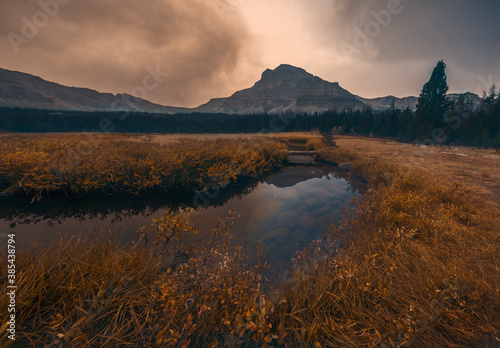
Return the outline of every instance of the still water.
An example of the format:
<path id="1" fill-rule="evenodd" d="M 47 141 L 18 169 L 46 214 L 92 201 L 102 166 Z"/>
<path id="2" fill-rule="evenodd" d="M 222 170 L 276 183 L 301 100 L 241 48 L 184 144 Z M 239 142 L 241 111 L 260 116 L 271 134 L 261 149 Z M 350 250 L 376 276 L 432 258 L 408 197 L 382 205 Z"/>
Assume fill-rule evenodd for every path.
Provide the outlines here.
<path id="1" fill-rule="evenodd" d="M 135 238 L 137 229 L 150 224 L 152 219 L 162 216 L 165 208 L 175 208 L 181 206 L 197 206 L 196 222 L 200 228 L 200 236 L 208 236 L 209 230 L 215 223 L 217 219 L 225 217 L 229 209 L 235 210 L 242 216 L 232 231 L 232 244 L 245 246 L 250 249 L 259 239 L 270 256 L 269 262 L 275 270 L 284 269 L 295 251 L 302 249 L 321 236 L 322 231 L 327 230 L 331 221 L 338 222 L 342 215 L 342 210 L 349 205 L 352 198 L 360 195 L 359 190 L 351 184 L 331 166 L 289 166 L 263 179 L 251 181 L 219 190 L 210 190 L 205 194 L 199 191 L 168 193 L 154 193 L 137 196 L 132 195 L 92 196 L 71 199 L 59 197 L 32 203 L 24 198 L 0 197 L 0 233 L 15 233 L 18 243 L 29 245 L 36 240 L 38 246 L 47 245 L 65 235 L 91 235 L 92 232 L 111 231 L 125 241 Z"/>

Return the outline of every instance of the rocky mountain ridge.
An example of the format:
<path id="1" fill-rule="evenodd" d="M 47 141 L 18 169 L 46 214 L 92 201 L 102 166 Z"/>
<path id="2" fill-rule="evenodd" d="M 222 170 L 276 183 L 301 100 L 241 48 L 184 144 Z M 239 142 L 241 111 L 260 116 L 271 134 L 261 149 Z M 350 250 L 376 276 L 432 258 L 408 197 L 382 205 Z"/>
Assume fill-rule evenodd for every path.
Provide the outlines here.
<path id="1" fill-rule="evenodd" d="M 44 80 L 39 77 L 24 73 L 2 69 L 0 67 L 0 106 L 55 110 L 88 111 L 120 111 L 174 114 L 189 112 L 246 114 L 296 112 L 312 113 L 330 110 L 362 109 L 369 106 L 375 110 L 389 109 L 393 106 L 400 109 L 415 109 L 419 98 L 413 96 L 402 98 L 390 96 L 370 99 L 354 95 L 340 86 L 338 82 L 329 82 L 311 74 L 305 70 L 291 65 L 283 64 L 273 70 L 268 69 L 263 72 L 261 78 L 252 87 L 238 91 L 229 97 L 212 99 L 207 103 L 195 108 L 180 108 L 160 105 L 126 94 L 101 93 L 91 89 L 65 86 Z M 481 97 L 468 92 L 468 97 L 476 108 L 481 102 Z M 457 100 L 461 94 L 449 94 L 450 98 Z"/>
<path id="2" fill-rule="evenodd" d="M 283 64 L 273 70 L 268 69 L 264 71 L 260 80 L 255 83 L 253 87 L 239 91 L 227 98 L 214 99 L 194 110 L 203 112 L 244 113 L 314 112 L 319 112 L 334 109 L 358 109 L 366 106 L 358 98 L 343 88 L 337 83 L 331 83 L 309 73 L 303 69 Z"/>
<path id="3" fill-rule="evenodd" d="M 48 81 L 36 76 L 24 73 L 2 69 L 0 67 L 0 106 L 55 110 L 84 111 L 121 111 L 159 113 L 172 113 L 185 111 L 186 109 L 158 105 L 150 102 L 127 94 L 120 94 L 114 95 L 110 93 L 101 93 L 91 89 L 85 88 L 69 87 Z"/>

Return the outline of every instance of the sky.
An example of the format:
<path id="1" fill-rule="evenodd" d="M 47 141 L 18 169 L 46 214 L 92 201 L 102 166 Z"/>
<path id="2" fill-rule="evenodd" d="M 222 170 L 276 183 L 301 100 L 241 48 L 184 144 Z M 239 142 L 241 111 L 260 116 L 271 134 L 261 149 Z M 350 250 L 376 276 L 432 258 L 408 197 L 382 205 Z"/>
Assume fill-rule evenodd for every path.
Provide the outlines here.
<path id="1" fill-rule="evenodd" d="M 273 69 L 282 64 L 291 64 L 302 68 L 328 81 L 337 82 L 352 93 L 369 98 L 391 95 L 401 97 L 418 94 L 438 61 L 442 59 L 446 62 L 450 92 L 471 92 L 481 93 L 495 82 L 500 85 L 500 28 L 497 17 L 500 12 L 500 1 L 496 0 L 257 0 L 150 0 L 141 2 L 129 0 L 0 0 L 0 67 L 32 74 L 64 85 L 91 88 L 103 92 L 132 94 L 163 105 L 195 107 L 213 98 L 229 96 L 238 90 L 253 86 L 267 67 Z"/>

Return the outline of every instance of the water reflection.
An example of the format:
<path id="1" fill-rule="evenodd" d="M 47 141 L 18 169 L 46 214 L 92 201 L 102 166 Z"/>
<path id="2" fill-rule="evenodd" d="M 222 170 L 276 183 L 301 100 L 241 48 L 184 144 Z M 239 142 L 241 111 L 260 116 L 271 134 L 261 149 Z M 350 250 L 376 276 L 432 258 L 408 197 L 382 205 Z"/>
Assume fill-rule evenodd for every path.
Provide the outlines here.
<path id="1" fill-rule="evenodd" d="M 47 198 L 41 201 L 31 202 L 28 198 L 18 197 L 0 197 L 0 219 L 10 222 L 10 227 L 14 228 L 18 225 L 32 225 L 44 222 L 48 227 L 52 227 L 56 224 L 60 224 L 67 219 L 72 219 L 76 221 L 108 220 L 112 223 L 123 221 L 135 215 L 150 216 L 158 211 L 168 208 L 174 209 L 183 206 L 194 207 L 194 199 L 200 190 L 194 188 L 193 190 L 159 191 L 139 195 L 125 194 L 117 194 L 111 195 L 99 194 L 74 198 L 63 197 Z M 249 193 L 259 185 L 259 180 L 253 179 L 237 185 L 232 185 L 220 191 L 216 198 L 209 201 L 207 206 L 221 206 L 234 197 L 240 198 Z"/>
<path id="2" fill-rule="evenodd" d="M 307 246 L 313 239 L 317 239 L 332 221 L 338 221 L 342 214 L 342 210 L 359 191 L 330 166 L 290 166 L 261 180 L 251 180 L 239 185 L 233 185 L 207 196 L 207 207 L 199 209 L 195 219 L 200 228 L 199 240 L 205 238 L 217 219 L 224 217 L 229 209 L 235 209 L 241 214 L 241 218 L 233 230 L 233 244 L 252 246 L 260 239 L 267 251 L 271 253 L 271 265 L 276 268 L 282 268 L 287 264 L 295 250 Z M 92 196 L 71 199 L 59 197 L 32 203 L 28 200 L 20 198 L 0 198 L 0 230 L 15 233 L 20 242 L 31 242 L 35 239 L 39 240 L 39 245 L 45 245 L 59 238 L 60 234 L 76 234 L 110 230 L 121 235 L 124 241 L 131 239 L 140 227 L 150 224 L 152 219 L 162 216 L 165 208 L 174 208 L 182 206 L 192 206 L 198 193 L 192 191 L 158 192 L 137 196 L 132 195 Z"/>
<path id="3" fill-rule="evenodd" d="M 200 212 L 198 218 L 204 227 L 210 222 L 210 217 L 214 214 L 224 214 L 224 209 L 231 208 L 244 213 L 232 232 L 234 239 L 233 244 L 253 246 L 260 240 L 266 249 L 271 255 L 270 264 L 276 269 L 285 269 L 294 252 L 308 246 L 314 239 L 318 239 L 323 231 L 327 229 L 332 221 L 338 222 L 342 215 L 343 209 L 349 205 L 351 199 L 359 194 L 359 190 L 354 187 L 345 179 L 334 173 L 335 168 L 327 166 L 315 167 L 298 167 L 287 167 L 281 172 L 268 178 L 253 191 L 241 199 L 230 200 L 224 207 Z"/>

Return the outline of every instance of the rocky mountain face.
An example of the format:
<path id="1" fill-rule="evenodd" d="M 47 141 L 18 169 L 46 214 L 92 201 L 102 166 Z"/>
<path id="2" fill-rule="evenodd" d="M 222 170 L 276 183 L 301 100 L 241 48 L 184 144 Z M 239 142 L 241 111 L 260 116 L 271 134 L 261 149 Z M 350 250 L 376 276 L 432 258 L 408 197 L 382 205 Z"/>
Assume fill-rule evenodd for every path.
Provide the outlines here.
<path id="1" fill-rule="evenodd" d="M 24 73 L 0 69 L 0 106 L 56 110 L 87 111 L 120 111 L 158 113 L 177 113 L 190 112 L 247 114 L 264 113 L 299 112 L 311 113 L 332 110 L 359 109 L 370 106 L 375 110 L 384 110 L 390 108 L 394 102 L 395 108 L 404 109 L 409 108 L 415 110 L 419 98 L 415 97 L 398 98 L 391 96 L 369 99 L 354 95 L 344 89 L 337 83 L 331 83 L 311 74 L 300 68 L 283 64 L 273 70 L 267 69 L 253 87 L 236 92 L 231 97 L 211 99 L 208 103 L 192 109 L 163 106 L 126 94 L 101 93 L 94 90 L 84 88 L 68 87 L 44 80 L 38 77 Z M 482 98 L 469 92 L 466 96 L 475 108 L 479 107 Z M 450 99 L 457 100 L 461 94 L 449 94 Z"/>
<path id="2" fill-rule="evenodd" d="M 343 88 L 337 83 L 330 83 L 299 68 L 288 65 L 281 65 L 273 70 L 268 69 L 263 73 L 261 78 L 253 87 L 239 91 L 227 98 L 212 99 L 207 103 L 193 110 L 203 112 L 238 113 L 236 114 L 255 113 L 305 112 L 310 113 L 329 110 L 358 109 L 362 108 L 366 105 L 352 94 Z"/>
<path id="3" fill-rule="evenodd" d="M 101 93 L 94 90 L 84 88 L 68 87 L 44 80 L 39 77 L 19 72 L 0 69 L 0 106 L 56 110 L 87 111 L 132 111 L 155 113 L 174 113 L 186 110 L 182 108 L 167 107 L 155 104 L 143 99 L 137 98 L 127 94 L 120 94 L 114 95 L 110 93 Z"/>

